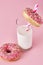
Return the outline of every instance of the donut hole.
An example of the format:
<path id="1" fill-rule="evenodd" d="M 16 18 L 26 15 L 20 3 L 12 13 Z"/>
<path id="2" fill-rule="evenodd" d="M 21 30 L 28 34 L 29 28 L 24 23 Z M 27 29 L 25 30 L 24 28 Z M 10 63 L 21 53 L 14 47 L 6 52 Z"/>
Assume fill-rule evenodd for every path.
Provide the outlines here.
<path id="1" fill-rule="evenodd" d="M 11 53 L 11 50 L 7 49 L 6 51 L 7 53 Z"/>

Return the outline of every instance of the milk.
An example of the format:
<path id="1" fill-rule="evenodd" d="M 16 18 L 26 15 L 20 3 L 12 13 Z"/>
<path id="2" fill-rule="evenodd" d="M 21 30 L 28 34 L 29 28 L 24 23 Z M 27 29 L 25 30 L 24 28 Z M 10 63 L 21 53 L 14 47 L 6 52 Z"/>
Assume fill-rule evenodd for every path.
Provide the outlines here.
<path id="1" fill-rule="evenodd" d="M 17 35 L 18 45 L 23 49 L 28 49 L 32 47 L 32 29 L 30 25 L 28 29 L 30 30 L 26 31 L 27 28 L 26 25 L 20 25 L 22 26 L 18 26 L 17 31 Z"/>

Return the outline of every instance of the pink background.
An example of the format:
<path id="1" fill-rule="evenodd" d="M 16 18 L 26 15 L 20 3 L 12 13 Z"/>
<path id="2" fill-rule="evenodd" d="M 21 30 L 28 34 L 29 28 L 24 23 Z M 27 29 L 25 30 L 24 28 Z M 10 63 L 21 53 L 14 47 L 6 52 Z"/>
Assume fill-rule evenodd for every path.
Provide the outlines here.
<path id="1" fill-rule="evenodd" d="M 43 17 L 43 0 L 37 0 L 39 1 L 33 0 L 0 0 L 0 46 L 5 43 L 8 42 L 15 42 L 16 43 L 17 42 L 16 31 L 16 20 L 18 17 L 20 24 L 25 24 L 26 21 L 24 19 L 22 15 L 22 10 L 23 12 L 24 8 L 29 7 L 33 8 L 36 2 L 37 4 L 37 1 L 39 5 L 38 9 L 38 13 Z M 1 60 L 0 61 L 0 65 L 4 65 L 2 64 L 7 65 L 43 65 L 43 25 L 40 26 L 42 27 L 37 28 L 33 27 L 33 48 L 27 51 L 22 55 L 21 59 L 19 59 L 19 60 L 15 62 L 10 62 L 12 63 L 8 62 L 5 61 Z"/>

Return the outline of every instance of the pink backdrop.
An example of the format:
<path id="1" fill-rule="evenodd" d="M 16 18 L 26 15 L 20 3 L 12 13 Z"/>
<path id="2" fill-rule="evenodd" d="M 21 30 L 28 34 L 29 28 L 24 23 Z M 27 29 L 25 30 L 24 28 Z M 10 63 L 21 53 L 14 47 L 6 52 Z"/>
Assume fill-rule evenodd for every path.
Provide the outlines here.
<path id="1" fill-rule="evenodd" d="M 16 42 L 17 41 L 16 32 L 16 20 L 18 17 L 20 24 L 25 24 L 26 21 L 24 19 L 22 15 L 22 10 L 23 12 L 24 8 L 29 7 L 33 8 L 36 2 L 37 4 L 37 1 L 39 5 L 38 9 L 38 13 L 40 13 L 40 14 L 43 18 L 43 0 L 37 0 L 39 1 L 33 0 L 0 0 L 0 45 L 4 44 L 2 43 L 11 42 Z M 37 28 L 33 27 L 33 48 L 30 50 L 26 52 L 22 55 L 21 59 L 15 62 L 11 62 L 11 63 L 1 60 L 0 61 L 0 65 L 4 65 L 2 64 L 6 65 L 43 65 L 43 25 L 39 28 Z M 8 64 L 8 63 L 9 63 L 10 64 Z"/>

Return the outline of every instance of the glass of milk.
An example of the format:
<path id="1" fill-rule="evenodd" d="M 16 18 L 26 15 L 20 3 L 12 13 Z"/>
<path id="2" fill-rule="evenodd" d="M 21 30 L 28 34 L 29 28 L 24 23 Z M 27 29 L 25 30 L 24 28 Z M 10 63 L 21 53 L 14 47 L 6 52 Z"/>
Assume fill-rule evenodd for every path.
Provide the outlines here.
<path id="1" fill-rule="evenodd" d="M 30 25 L 28 28 L 28 32 L 27 29 L 26 31 L 27 27 L 26 25 L 20 25 L 22 26 L 18 26 L 17 29 L 17 35 L 18 45 L 23 49 L 28 49 L 32 47 L 32 29 Z"/>

